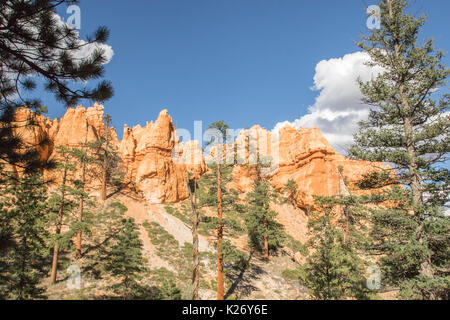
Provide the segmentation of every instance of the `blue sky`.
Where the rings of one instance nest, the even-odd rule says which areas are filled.
[[[112,33],[109,43],[115,52],[113,58],[106,66],[105,78],[112,81],[116,94],[111,100],[104,103],[106,112],[112,115],[114,125],[121,136],[124,123],[131,126],[155,119],[161,109],[167,108],[177,127],[193,130],[193,120],[202,120],[205,125],[217,120],[224,120],[233,128],[245,128],[257,124],[270,129],[282,121],[293,121],[309,113],[308,107],[315,104],[320,91],[311,89],[317,72],[316,67],[320,61],[329,61],[333,58],[341,58],[358,50],[355,44],[361,33],[367,31],[365,7],[378,2],[369,0],[148,0],[118,1],[114,0],[82,0],[80,4],[82,25],[80,32],[82,39],[101,25],[107,25]],[[450,0],[415,0],[411,9],[429,16],[423,35],[436,38],[436,47],[448,52],[450,48],[450,31],[448,20]],[[66,108],[47,95],[43,95],[44,102],[48,105],[50,117],[62,116]],[[330,64],[328,69],[321,70],[324,76],[333,71],[334,65]],[[59,12],[63,19],[69,16],[64,12]],[[449,57],[444,60],[448,65]]]

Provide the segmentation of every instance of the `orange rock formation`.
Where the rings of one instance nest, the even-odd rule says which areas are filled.
[[[202,158],[195,162],[184,163],[184,159],[195,155],[198,160],[198,143],[190,141],[185,144],[178,143],[171,117],[168,114],[167,110],[162,110],[154,123],[150,122],[145,127],[137,126],[129,129],[125,124],[123,139],[119,141],[114,128],[111,129],[112,144],[123,160],[122,167],[126,173],[124,182],[133,184],[135,188],[149,203],[170,203],[180,201],[188,197],[188,192],[186,179],[188,171],[198,177],[206,171],[206,166]],[[42,147],[38,147],[41,160],[46,161],[59,158],[55,146],[78,147],[82,144],[97,141],[106,129],[103,122],[103,106],[96,104],[94,106],[86,109],[81,106],[74,108],[68,108],[64,116],[59,120],[51,120],[43,116],[34,114],[26,108],[19,109],[16,114],[16,121],[25,124],[16,131],[29,146],[39,145],[41,141],[48,139],[49,143]],[[46,178],[59,179],[57,172],[45,172]],[[88,186],[92,188],[98,187],[99,181],[88,181]],[[30,119],[34,125],[25,125]]]
[[[360,193],[354,184],[363,174],[382,164],[350,160],[337,153],[323,136],[317,128],[307,129],[295,129],[288,125],[280,130],[277,135],[258,126],[240,132],[235,142],[227,146],[226,162],[238,162],[233,172],[234,178],[232,185],[245,193],[253,188],[254,171],[244,164],[255,164],[259,155],[259,161],[266,161],[265,171],[274,187],[281,191],[289,179],[293,179],[297,184],[298,192],[295,199],[299,207],[306,211],[313,207],[314,203],[313,195],[325,196],[351,192]],[[166,110],[162,110],[155,122],[148,122],[144,128],[139,125],[132,128],[124,126],[123,138],[120,142],[113,128],[111,132],[112,142],[123,161],[122,167],[125,173],[125,184],[132,185],[149,203],[173,203],[186,199],[188,195],[186,180],[188,174],[199,178],[207,169],[197,141],[179,143],[171,117]],[[55,147],[60,145],[76,147],[83,143],[96,141],[105,131],[103,120],[103,106],[97,104],[87,109],[80,106],[76,108],[69,108],[62,119],[51,120],[43,116],[37,116],[25,108],[18,109],[16,116],[17,123],[25,123],[27,119],[34,118],[35,126],[22,126],[16,130],[29,145],[35,145],[45,139],[49,140],[49,144],[37,147],[42,161],[57,158]],[[341,176],[337,170],[341,165],[343,169]],[[97,187],[96,181],[91,181],[91,187]],[[50,171],[46,176],[52,176]]]
[[[258,126],[254,126],[250,130],[242,130],[235,142],[239,145],[235,150],[245,149],[245,163],[256,163],[254,159],[259,152],[259,159],[269,159],[266,166],[271,165],[267,172],[267,176],[274,187],[281,191],[290,178],[295,181],[298,189],[295,200],[298,206],[307,212],[314,207],[314,200],[313,195],[322,196],[329,196],[348,193],[361,194],[355,184],[363,174],[384,166],[383,164],[351,160],[337,153],[316,127],[309,129],[302,128],[296,129],[288,125],[278,131],[278,136]],[[248,166],[241,165],[234,168],[233,186],[244,192],[248,192],[253,188],[255,169],[248,169]],[[340,174],[338,168],[343,167]]]
[[[196,163],[189,161],[182,161],[186,157],[193,156],[202,151],[196,151],[199,145],[194,142],[189,142],[184,145],[178,142],[174,126],[171,118],[166,110],[162,110],[155,122],[147,123],[145,127],[137,126],[130,128],[125,125],[123,139],[120,144],[119,150],[127,171],[126,180],[134,183],[137,190],[141,192],[147,201],[151,203],[171,203],[183,200],[188,197],[188,192],[186,179],[188,171],[194,173],[199,176],[206,171],[206,167],[202,158]]]

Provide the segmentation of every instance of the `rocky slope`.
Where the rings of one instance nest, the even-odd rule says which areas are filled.
[[[254,174],[247,164],[255,164],[258,153],[261,159],[267,158],[271,167],[266,169],[274,188],[281,190],[290,178],[296,182],[299,191],[296,196],[297,206],[306,211],[313,207],[313,195],[327,196],[347,192],[361,193],[354,184],[364,173],[383,165],[367,162],[350,160],[337,153],[323,136],[317,128],[307,129],[295,129],[287,125],[281,129],[277,135],[258,126],[240,132],[235,142],[226,147],[226,161],[235,161],[239,164],[234,169],[233,187],[245,192],[251,190]],[[172,120],[167,110],[162,110],[155,122],[148,122],[144,128],[138,125],[131,128],[125,125],[123,139],[119,141],[115,129],[111,129],[112,142],[123,161],[123,168],[126,173],[125,183],[131,183],[142,196],[150,203],[174,203],[186,199],[188,195],[186,180],[187,171],[198,177],[206,171],[206,165],[197,141],[179,143]],[[86,109],[81,106],[74,108],[68,108],[66,114],[60,119],[51,120],[41,115],[37,116],[24,108],[18,110],[16,117],[18,123],[25,123],[31,117],[36,125],[30,126],[21,126],[16,130],[28,145],[37,145],[41,160],[45,161],[57,157],[56,146],[76,147],[83,143],[96,141],[106,131],[103,122],[103,106],[96,104]],[[49,143],[40,146],[39,142],[47,139]],[[97,182],[91,181],[93,187]],[[345,178],[346,184],[342,186]]]
[[[197,141],[179,142],[171,117],[166,110],[162,110],[155,121],[148,122],[144,128],[138,125],[131,128],[125,125],[122,141],[118,139],[115,129],[111,128],[112,143],[122,160],[126,188],[111,197],[108,201],[119,200],[128,207],[127,215],[134,218],[140,229],[145,253],[154,277],[165,277],[171,275],[178,279],[189,279],[191,270],[188,264],[191,258],[188,244],[192,242],[190,227],[164,204],[171,204],[175,206],[188,205],[187,175],[199,177],[207,171],[206,163],[219,154],[217,146],[212,148],[205,160]],[[335,195],[341,193],[362,193],[354,184],[363,174],[381,164],[349,160],[335,151],[317,128],[296,130],[288,125],[275,134],[259,126],[255,126],[250,129],[241,131],[235,141],[225,146],[226,154],[222,157],[229,163],[235,163],[231,186],[245,193],[251,190],[255,173],[250,165],[260,161],[265,164],[263,170],[274,187],[281,191],[289,179],[294,179],[298,188],[294,204],[273,204],[273,209],[277,211],[279,221],[285,228],[287,234],[301,243],[306,242],[308,213],[314,206],[313,195]],[[97,141],[106,130],[103,121],[103,106],[96,104],[89,108],[69,108],[63,118],[51,120],[41,115],[36,115],[24,108],[18,110],[16,120],[19,125],[17,132],[28,145],[37,147],[42,162],[58,158],[56,146],[78,147],[83,143]],[[235,277],[229,287],[229,296],[244,299],[293,299],[308,298],[307,291],[298,281],[286,278],[283,272],[294,267],[303,260],[300,252],[286,248],[280,256],[271,258],[270,263],[264,262],[257,257],[251,257],[250,267],[246,272]],[[200,235],[200,248],[203,256],[201,298],[214,298],[215,258],[214,238]],[[161,232],[171,239],[171,248],[163,245],[159,247],[152,241],[148,223],[152,224],[153,232]],[[240,250],[248,252],[246,236],[229,239]],[[93,179],[87,182],[93,196],[98,192],[99,180]],[[59,179],[58,175],[51,171],[43,173],[48,178]],[[31,118],[33,125],[26,125]],[[12,168],[19,174],[20,168]]]

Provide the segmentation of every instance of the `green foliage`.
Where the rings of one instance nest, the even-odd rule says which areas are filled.
[[[84,222],[90,226],[86,231],[84,241],[84,249],[82,250],[83,268],[83,273],[92,276],[97,279],[106,277],[104,265],[108,261],[109,253],[124,225],[124,214],[127,210],[126,206],[119,202],[113,202],[104,207],[100,208],[92,207],[93,211],[86,211],[84,215]],[[99,258],[100,257],[105,257],[105,259]]]
[[[246,223],[249,245],[258,252],[264,252],[264,236],[268,238],[269,252],[275,252],[282,247],[286,236],[285,235],[283,226],[279,223],[276,220],[277,213],[270,209],[270,204],[277,196],[267,181],[261,180],[255,184],[253,191],[247,194],[246,200],[247,206]]]
[[[208,172],[203,175],[202,176],[199,182],[199,186],[197,190],[197,194],[199,201],[199,207],[204,207],[217,208],[217,172],[219,169],[216,164],[208,164]],[[221,184],[223,212],[235,210],[239,211],[238,200],[239,193],[236,190],[228,188],[227,186],[232,180],[232,174],[233,166],[227,165],[220,165],[222,183]]]
[[[245,233],[245,229],[241,222],[244,208],[240,200],[238,191],[228,187],[228,183],[232,181],[232,166],[228,165],[220,165],[221,174],[222,212],[223,216],[222,223],[224,227],[224,234],[231,237],[236,237]],[[217,165],[212,164],[208,166],[209,171],[202,176],[199,182],[196,195],[199,201],[198,207],[201,209],[207,207],[214,212],[217,212],[217,170],[219,170]],[[199,210],[199,234],[212,235],[217,229],[219,221],[217,217],[206,216],[203,210]]]
[[[285,279],[292,280],[304,280],[305,278],[305,276],[304,269],[300,268],[296,269],[286,269],[282,271],[282,275]]]
[[[188,226],[192,228],[192,223],[193,218],[192,209],[187,204],[188,200],[187,200],[181,203],[181,210],[178,210],[168,205],[165,206],[166,212],[170,214],[179,219]]]
[[[283,188],[283,192],[287,195],[286,200],[287,201],[289,201],[292,205],[296,206],[296,197],[298,192],[298,188],[296,183],[295,180],[291,179],[290,178]]]
[[[148,223],[146,220],[143,225],[147,232],[153,245],[155,245],[158,256],[168,261],[176,270],[177,280],[182,281],[189,281],[192,275],[192,264],[193,248],[192,244],[185,242],[182,247],[177,240],[159,224],[155,222]]]
[[[373,225],[371,232],[372,248],[375,252],[384,253],[380,260],[385,281],[401,288],[400,297],[410,299],[428,299],[431,295],[445,299],[449,296],[450,278],[448,274],[450,251],[449,253],[450,239],[449,231],[450,227],[449,219],[440,208],[433,207],[427,208],[428,218],[424,221],[417,216],[410,213],[408,203],[398,203],[395,207],[380,208],[372,209],[370,218]],[[429,257],[434,272],[433,277],[421,274],[423,264],[425,257]],[[418,230],[423,230],[427,238],[425,243],[418,238]],[[405,190],[397,189],[387,193],[392,198],[395,192],[403,195]]]
[[[295,253],[298,252],[304,256],[306,256],[309,254],[307,246],[303,244],[299,241],[293,238],[291,235],[287,234],[286,233],[286,238],[285,245]]]
[[[208,129],[213,129],[218,131],[218,136],[214,137],[218,139],[219,140],[214,141],[212,137],[211,140],[206,142],[206,145],[217,144],[227,143],[228,141],[227,131],[229,128],[228,124],[227,124],[222,120],[211,123],[208,127]]]
[[[160,288],[159,298],[162,300],[180,300],[181,298],[181,290],[177,287],[175,283],[172,279],[167,279],[169,280],[164,280]]]
[[[61,159],[56,164],[56,173],[60,175],[62,180],[57,189],[51,193],[48,203],[48,211],[49,227],[57,231],[52,234],[49,245],[53,246],[58,243],[59,250],[62,253],[73,246],[72,238],[76,234],[76,230],[70,228],[63,230],[63,226],[69,226],[76,221],[75,217],[71,214],[77,206],[76,198],[80,196],[83,197],[87,196],[83,191],[79,189],[79,182],[72,177],[77,168],[73,155],[75,149],[68,148],[63,146],[59,146],[54,149]]]
[[[165,280],[170,279],[174,280],[176,277],[175,273],[163,267],[161,267],[157,269],[153,269],[149,271],[151,276],[151,279],[156,282],[158,283],[162,283]]]
[[[107,259],[104,266],[105,270],[104,271],[120,281],[111,285],[111,289],[125,299],[133,298],[137,289],[139,292],[140,282],[144,274],[148,272],[147,268],[145,266],[146,262],[142,255],[142,244],[139,238],[139,233],[133,219],[126,219],[122,229],[110,250],[105,257]]]
[[[450,96],[445,90],[450,70],[443,63],[444,52],[435,49],[433,39],[421,39],[420,32],[426,20],[426,16],[416,17],[406,13],[407,2],[403,0],[380,1],[381,16],[381,28],[366,34],[358,45],[372,58],[368,65],[383,68],[383,72],[367,82],[359,81],[364,102],[372,107],[368,119],[360,123],[360,130],[355,136],[355,143],[349,151],[354,158],[391,164],[392,168],[380,168],[367,173],[359,185],[369,190],[400,183],[403,188],[386,189],[373,197],[370,211],[373,228],[371,235],[374,240],[373,249],[380,255],[385,279],[392,285],[400,286],[400,296],[418,299],[447,299],[449,294],[448,288],[450,259],[449,244],[450,217],[443,215],[442,208],[448,200],[450,175],[448,169],[441,164],[447,161],[450,148],[450,119],[448,115]]]
[[[17,126],[34,125],[36,120],[33,115],[19,124],[14,123],[14,114],[18,108],[25,106],[38,113],[46,112],[46,108],[39,99],[32,97],[32,93],[37,87],[37,78],[43,84],[43,88],[66,106],[77,106],[80,99],[103,101],[109,99],[113,94],[113,90],[109,81],[100,81],[94,89],[79,85],[80,83],[101,78],[104,72],[104,64],[107,58],[105,51],[100,49],[89,52],[84,49],[90,44],[107,41],[109,33],[107,28],[101,27],[84,41],[79,41],[79,32],[60,22],[55,12],[69,5],[78,2],[73,0],[21,1],[6,0],[0,2],[0,11],[2,15],[0,22],[0,29],[9,31],[0,35],[0,86],[0,158],[8,163],[25,168],[27,172],[35,171],[46,165],[38,159],[36,149],[24,142],[18,133],[14,130]],[[47,139],[38,140],[38,146],[42,147],[49,144]],[[86,56],[82,59],[77,58],[81,50]],[[0,176],[5,172],[0,171]]]
[[[9,242],[7,246],[2,247],[0,253],[0,272],[1,276],[0,285],[2,298],[17,299],[39,299],[44,298],[45,289],[39,286],[40,281],[48,274],[47,262],[48,254],[46,240],[48,236],[46,229],[47,220],[45,215],[47,202],[47,193],[42,177],[36,173],[11,180],[5,186],[4,193],[0,200],[0,214],[3,219],[2,228],[7,221]],[[3,236],[7,235],[3,231]]]
[[[306,286],[310,289],[313,296],[319,299],[336,299],[353,298],[362,299],[367,298],[369,292],[365,285],[365,270],[366,264],[354,246],[353,242],[345,243],[343,233],[337,224],[333,221],[333,217],[328,214],[320,216],[316,214],[313,214],[308,224],[310,239],[308,243],[309,247],[313,250],[302,267],[299,274]]]
[[[143,224],[147,231],[151,241],[158,248],[158,254],[167,257],[172,256],[178,249],[179,244],[177,240],[168,232],[161,226],[155,222],[149,222],[145,221]]]
[[[222,251],[224,255],[224,263],[226,270],[231,272],[231,270],[241,271],[245,270],[249,268],[249,259],[248,255],[243,252],[239,250],[228,240],[224,240],[222,244]]]
[[[241,277],[246,270],[250,268],[250,257],[245,253],[239,250],[226,238],[222,243],[221,249],[223,254],[224,262],[224,269],[225,283],[231,288],[236,280]],[[226,299],[230,299],[230,295],[229,297]]]
[[[106,178],[106,186],[112,186],[119,189],[122,185],[124,176],[124,172],[120,166],[121,162],[121,159],[119,154],[112,143],[112,118],[109,114],[105,114],[103,120],[105,131],[100,135],[99,139],[91,143],[87,143],[87,147],[92,151],[92,159],[91,161],[97,169],[93,171],[94,178],[103,183],[103,179]]]

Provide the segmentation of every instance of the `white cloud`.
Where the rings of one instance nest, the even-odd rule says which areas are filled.
[[[97,49],[103,49],[105,54],[106,60],[105,64],[109,63],[111,60],[114,54],[112,47],[106,44],[102,43],[92,43],[87,45],[80,48],[79,50],[75,51],[72,50],[71,53],[74,58],[82,60],[88,57]],[[56,19],[58,24],[61,25],[66,24],[60,16],[56,14],[54,14],[55,19]],[[81,46],[87,42],[81,39],[80,38],[79,43]],[[78,37],[79,37],[79,33],[77,32]]]
[[[291,122],[287,121],[276,124],[273,131],[278,132],[284,125],[289,124],[297,128],[300,127],[309,128],[317,126],[322,133],[328,140],[338,151],[343,152],[347,146],[351,143],[353,134],[357,129],[357,123],[367,117],[369,110],[368,106],[361,103],[362,96],[356,79],[360,77],[363,81],[367,81],[381,72],[381,68],[375,68],[364,65],[370,58],[366,53],[361,52],[357,52],[348,54],[341,58],[336,58],[320,61],[315,67],[314,86],[310,89],[320,91],[316,99],[314,104],[308,108],[309,113]]]

